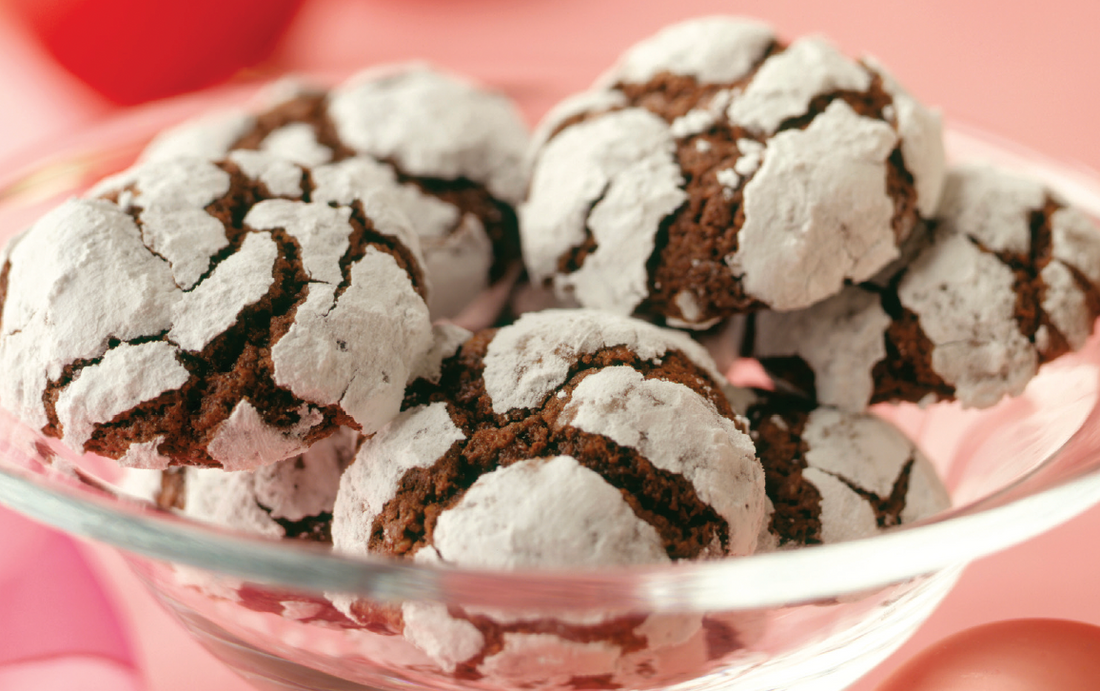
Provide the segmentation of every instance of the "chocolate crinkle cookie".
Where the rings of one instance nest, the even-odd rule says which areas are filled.
[[[750,421],[751,435],[765,472],[769,512],[759,543],[758,552],[830,543],[872,536],[887,528],[908,524],[949,508],[951,499],[930,462],[896,427],[881,418],[865,413],[853,413],[815,404],[800,397],[760,390],[740,389],[729,396],[734,408]]]
[[[211,468],[177,467],[161,470],[127,469],[120,489],[124,494],[146,500],[164,510],[219,527],[274,539],[300,540],[319,545],[330,545],[332,512],[340,477],[353,458],[361,436],[348,428],[341,428],[300,455],[251,471],[230,472]],[[175,578],[180,585],[196,588],[211,597],[229,600],[254,611],[270,612],[295,621],[333,626],[355,626],[324,597],[265,585],[261,586],[176,565]]]
[[[826,404],[858,411],[875,402],[957,400],[965,407],[983,408],[1022,392],[1041,364],[1083,346],[1100,311],[1100,233],[1086,214],[1070,206],[1038,182],[986,166],[966,166],[949,171],[940,208],[925,245],[908,265],[890,278],[847,288],[835,297],[806,310],[784,314],[764,312],[754,315],[751,351],[776,378]]]
[[[324,166],[309,169],[259,152],[237,151],[221,162],[185,158],[148,162],[102,182],[84,198],[66,201],[9,244],[0,258],[0,405],[79,452],[96,452],[132,467],[205,466],[236,470],[251,469],[297,455],[342,425],[372,434],[398,413],[406,381],[432,340],[418,239],[386,197],[364,191],[349,204],[336,202],[348,182],[341,171]]]
[[[822,38],[809,36],[784,45],[765,24],[718,16],[674,25],[629,49],[592,90],[565,101],[539,125],[528,199],[520,209],[524,259],[530,274],[589,307],[660,318],[670,325],[705,330],[727,315],[764,308],[791,310],[804,308],[839,291],[846,281],[866,281],[893,259],[919,219],[935,211],[943,178],[944,153],[939,115],[916,102],[877,62],[851,60]]]
[[[743,420],[733,413],[720,386],[721,379],[704,350],[687,336],[632,319],[586,310],[554,310],[525,314],[512,326],[482,331],[462,341],[455,332],[446,348],[436,349],[441,363],[410,387],[400,417],[364,443],[342,480],[333,515],[334,548],[347,553],[394,555],[420,562],[493,569],[558,568],[667,563],[678,560],[752,554],[764,516],[764,480]],[[600,674],[615,672],[627,653],[647,648],[647,635],[654,643],[705,638],[700,618],[598,616],[576,621],[539,617],[514,620],[430,604],[408,603],[401,607],[400,632],[448,671],[471,677],[547,673],[516,662],[536,651],[589,655]],[[376,615],[376,605],[338,597],[335,604],[366,624]]]
[[[156,504],[161,509],[175,511],[189,518],[231,529],[277,539],[290,538],[330,544],[332,511],[341,475],[351,462],[361,438],[353,429],[341,428],[299,455],[250,471],[230,472],[212,468],[178,467],[161,470],[131,469],[125,477],[123,491]]]
[[[520,257],[515,207],[525,194],[524,156],[528,143],[528,131],[517,109],[506,97],[422,64],[405,64],[367,70],[328,91],[285,81],[268,90],[256,112],[242,110],[211,114],[160,134],[143,153],[144,159],[161,159],[185,154],[220,159],[233,149],[256,149],[273,153],[305,166],[336,164],[356,157],[357,184],[389,188],[421,239],[426,272],[434,287],[429,302],[433,319],[455,317],[486,287],[504,277]]]

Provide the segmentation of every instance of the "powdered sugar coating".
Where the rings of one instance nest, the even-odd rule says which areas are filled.
[[[940,221],[954,232],[968,236],[993,252],[1008,251],[1020,253],[1028,253],[1031,243],[1030,214],[1043,206],[1046,195],[1043,186],[1032,180],[1011,175],[986,166],[968,166],[954,169],[949,173],[942,198],[939,215]]]
[[[527,131],[515,107],[503,96],[486,91],[468,82],[421,65],[409,65],[364,72],[333,90],[330,95],[329,113],[340,139],[354,150],[380,159],[393,160],[405,173],[443,179],[465,178],[484,184],[494,196],[515,204],[524,194],[523,153],[527,145]]]
[[[0,404],[33,427],[41,427],[48,422],[42,398],[48,382],[60,379],[64,367],[73,361],[103,357],[112,338],[124,342],[165,331],[171,326],[170,312],[164,308],[181,299],[168,263],[146,250],[135,222],[112,202],[94,200],[69,200],[40,219],[18,242],[9,253],[10,268],[0,336]]]
[[[823,37],[806,37],[795,41],[784,51],[765,60],[741,96],[732,103],[728,113],[730,121],[751,131],[767,134],[775,133],[783,122],[806,113],[814,97],[838,90],[865,91],[870,87],[871,75],[862,67],[842,54]]]
[[[942,116],[938,109],[926,107],[910,95],[890,73],[874,57],[864,57],[863,63],[880,77],[884,89],[892,98],[893,118],[901,143],[901,151],[917,192],[917,209],[922,217],[931,218],[938,210],[946,169],[946,153],[943,141]]]
[[[600,118],[570,127],[551,140],[541,154],[532,179],[530,196],[520,209],[524,261],[536,282],[552,277],[560,294],[575,294],[585,305],[628,315],[648,294],[646,263],[652,253],[660,222],[686,200],[681,172],[674,158],[674,141],[667,125],[659,118],[642,109],[631,108],[610,113]],[[558,258],[570,248],[582,244],[589,232],[596,245],[577,272],[556,275]]]
[[[846,288],[839,296],[807,310],[785,314],[759,313],[753,353],[764,360],[796,356],[813,370],[817,401],[858,411],[873,401],[897,396],[916,401],[926,395],[955,398],[968,407],[987,407],[1008,396],[1020,394],[1041,363],[1083,345],[1094,325],[1097,287],[1090,275],[1100,277],[1100,234],[1082,213],[1061,203],[1040,182],[986,166],[966,165],[949,170],[934,233],[915,249],[913,258],[894,275],[867,286]],[[889,319],[885,318],[887,302],[895,305]],[[884,339],[894,345],[884,349],[879,345]],[[861,354],[857,359],[836,354]],[[886,366],[875,374],[879,362]]]
[[[294,198],[301,195],[290,188],[302,184],[291,163],[313,167],[314,201],[337,201],[348,206],[368,192],[386,189],[412,222],[412,230],[424,238],[425,272],[439,287],[428,295],[433,318],[454,318],[504,272],[503,268],[515,258],[514,221],[511,208],[523,196],[526,180],[527,131],[515,108],[504,97],[423,65],[395,65],[362,72],[331,91],[305,88],[269,88],[260,103],[262,114],[254,117],[235,110],[182,125],[157,139],[144,157],[152,161],[194,150],[190,155],[212,159],[229,157],[266,184],[273,195]],[[283,160],[284,170],[274,171],[271,161]],[[268,170],[256,170],[256,163],[264,163]]]
[[[872,414],[848,412],[774,392],[731,387],[727,395],[736,410],[749,418],[758,453],[768,475],[769,511],[759,542],[761,551],[870,537],[882,530],[926,518],[950,507],[950,498],[932,463],[896,426]],[[797,450],[793,459],[789,452],[792,444]]]
[[[165,440],[164,436],[158,436],[146,442],[133,443],[127,449],[124,455],[117,459],[119,466],[130,469],[155,471],[168,468],[174,460],[162,454],[157,450]]]
[[[746,291],[780,311],[800,309],[840,290],[844,280],[865,281],[898,254],[892,224],[893,204],[885,189],[886,160],[898,141],[889,125],[857,115],[844,101],[835,101],[805,129],[780,132],[768,142],[761,167],[744,188],[745,221],[739,233],[739,249],[727,260],[740,271]]]
[[[351,283],[337,299],[334,285],[313,283],[306,300],[298,309],[294,324],[272,349],[276,382],[304,399],[323,404],[339,404],[368,434],[377,431],[398,412],[404,386],[414,365],[430,345],[431,333],[426,304],[414,288],[407,274],[390,255],[368,246],[365,256],[351,267]]]
[[[221,464],[222,469],[229,471],[239,471],[250,470],[288,458],[302,452],[308,447],[303,438],[316,426],[323,421],[321,415],[304,404],[298,409],[299,421],[288,429],[281,429],[268,424],[250,402],[246,399],[240,401],[226,420],[221,423],[216,434],[207,447],[210,457]]]
[[[229,152],[227,159],[237,165],[246,176],[263,184],[270,195],[300,198],[303,193],[303,170],[298,164],[264,152],[243,150]]]
[[[848,58],[822,37],[806,37],[784,47],[767,27],[729,17],[708,17],[674,25],[630,48],[593,90],[566,100],[537,130],[528,203],[520,210],[525,262],[536,281],[547,281],[584,305],[618,313],[650,315],[678,328],[706,329],[732,314],[761,309],[798,310],[837,293],[845,283],[866,281],[895,258],[918,220],[936,209],[945,170],[940,116],[914,100],[887,74]],[[623,154],[616,132],[632,110],[644,110],[667,124],[667,139],[647,141],[643,149],[655,153],[669,147],[672,165],[650,173],[638,165],[638,176],[602,172],[604,158],[625,167],[639,160]],[[613,177],[628,179],[637,194],[618,196]],[[613,215],[617,228],[598,212],[627,199]],[[604,143],[578,139],[577,134],[600,131]],[[680,197],[673,190],[675,168],[680,167]],[[621,137],[640,142],[646,138],[623,131]],[[660,241],[650,241],[659,227]]]
[[[860,410],[866,407],[874,392],[873,366],[887,356],[884,335],[892,320],[882,308],[880,299],[876,294],[856,288],[849,288],[803,312],[784,313],[767,311],[756,314],[753,354],[760,359],[797,356],[807,363],[815,374],[816,400],[848,410]],[[732,343],[725,347],[737,348],[740,343]]]
[[[898,429],[876,417],[862,414],[851,414],[828,408],[817,408],[811,412],[802,433],[802,437],[807,447],[805,458],[807,465],[844,479],[858,487],[882,497],[889,496],[905,464],[914,457],[916,452],[912,444]]]
[[[919,256],[902,279],[897,290],[901,303],[918,316],[923,331],[934,345],[931,358],[932,367],[949,384],[955,387],[955,396],[965,405],[979,407],[991,406],[1004,395],[1018,395],[1037,371],[1038,357],[1033,345],[1021,333],[1015,317],[1016,296],[1013,271],[995,257],[980,251],[967,236],[953,234],[942,227],[933,246]]]
[[[269,233],[248,234],[238,251],[219,264],[207,279],[194,289],[186,293],[172,306],[172,328],[166,337],[184,350],[195,352],[202,350],[215,337],[234,323],[242,309],[256,302],[266,294],[274,281],[272,270],[279,252]]]
[[[687,477],[702,501],[713,507],[728,524],[729,534],[728,555],[747,555],[753,552],[763,515],[764,477],[751,439],[729,419],[719,414],[712,404],[682,384],[646,378],[632,367],[608,367],[586,378],[577,386],[559,420],[587,432],[603,435],[621,445],[636,449],[657,467]]]
[[[263,200],[251,208],[243,220],[244,224],[256,230],[284,229],[296,240],[300,248],[303,268],[312,280],[330,284],[339,284],[343,279],[339,262],[350,246],[349,237],[353,229],[349,222],[351,210],[348,206],[332,207],[325,204],[314,204],[281,199]]]
[[[813,485],[821,496],[820,505],[821,543],[828,544],[873,536],[877,531],[877,521],[871,506],[842,480],[816,468],[810,467],[803,471],[803,479]]]
[[[286,530],[276,519],[294,522],[332,511],[341,474],[354,455],[356,434],[350,430],[342,429],[311,447],[300,456],[284,460],[250,472],[227,472],[222,470],[189,468],[185,470],[183,513],[192,518],[238,530],[279,538],[286,536]]]
[[[429,295],[429,310],[434,320],[454,317],[488,286],[490,269],[494,259],[494,247],[481,221],[473,214],[461,212],[457,206],[425,193],[412,183],[399,183],[392,167],[366,156],[358,156],[314,169],[313,178],[317,186],[315,200],[348,204],[363,197],[364,189],[391,196],[395,207],[403,211],[415,233],[415,238],[402,238],[403,243],[418,242],[423,253],[425,271],[433,287]]]
[[[252,151],[238,151],[226,162],[180,159],[147,162],[101,183],[94,191],[108,199],[72,200],[45,217],[5,254],[9,283],[2,320],[12,332],[0,335],[0,365],[5,373],[0,402],[25,420],[79,450],[107,454],[125,464],[161,467],[173,462],[241,469],[286,458],[332,430],[337,410],[317,407],[345,403],[374,430],[396,413],[410,365],[429,345],[428,309],[412,281],[421,277],[415,234],[386,201],[364,190],[360,233],[353,233],[350,208],[270,196],[306,196],[308,176],[299,166]],[[311,319],[309,329],[339,336],[330,347],[349,351],[362,360],[349,382],[320,382],[341,395],[327,403],[304,402],[277,390],[272,374],[288,388],[294,385],[293,358],[279,341],[288,328],[300,336],[301,318]],[[372,332],[387,340],[376,357],[360,357],[373,347],[362,330],[363,314],[384,312],[394,307],[387,323],[409,322]],[[311,312],[305,303],[326,293],[329,309]],[[370,310],[351,304],[373,299],[389,301]],[[359,314],[359,325],[348,320],[348,312]],[[381,370],[361,377],[369,365]],[[385,277],[368,276],[376,266]],[[354,284],[374,281],[369,290]]]
[[[229,192],[230,178],[226,172],[202,159],[187,157],[146,163],[101,181],[87,195],[94,198],[118,193],[120,205],[126,210],[138,207],[143,241],[150,250],[162,257],[171,265],[176,282],[184,290],[190,289],[207,270],[213,255],[229,244],[223,224],[204,211],[204,207]],[[123,191],[132,187],[137,193],[130,195]]]
[[[654,360],[673,350],[678,350],[711,375],[716,382],[724,380],[705,349],[685,334],[665,329],[637,320],[591,310],[548,310],[525,314],[513,324],[500,330],[489,345],[485,358],[484,378],[486,391],[492,400],[494,413],[504,413],[510,410],[530,408],[540,405],[548,394],[563,383],[578,355],[617,345],[626,345],[643,360]]]
[[[652,36],[634,45],[623,54],[612,69],[602,77],[599,83],[611,85],[617,82],[645,83],[661,72],[692,76],[702,83],[722,83],[738,81],[747,75],[776,41],[776,37],[770,26],[750,19],[718,16],[693,19],[668,26]]]
[[[1072,349],[1079,349],[1084,346],[1092,328],[1092,320],[1087,303],[1087,297],[1075,280],[1070,270],[1062,262],[1052,262],[1042,269],[1039,276],[1046,288],[1042,296],[1041,307]],[[1036,337],[1036,344],[1043,350]]]
[[[141,154],[141,161],[159,161],[185,157],[191,157],[213,160],[223,158],[237,141],[255,126],[255,116],[244,110],[228,110],[210,113],[179,126],[165,130],[157,135],[146,147]]]
[[[294,162],[304,166],[319,166],[330,162],[333,157],[332,149],[319,142],[312,126],[304,123],[290,123],[271,132],[261,143],[260,150]]]
[[[908,485],[900,518],[903,524],[926,517],[950,507],[950,499],[930,462],[897,428],[872,415],[847,413],[822,407],[811,412],[801,436],[807,448],[805,458],[808,468],[803,475],[818,488],[822,495],[822,521],[823,539],[826,543],[871,535],[879,529],[869,503],[853,490],[860,489],[882,498],[890,497],[903,471],[910,464]],[[857,501],[863,507],[855,508]],[[833,480],[824,480],[823,475]]]
[[[191,376],[177,357],[177,349],[169,343],[155,341],[134,345],[123,343],[108,351],[98,364],[83,369],[58,398],[56,410],[63,429],[65,443],[73,448],[81,448],[92,435],[95,425],[108,422],[132,408],[163,393],[181,387]]]
[[[432,547],[444,563],[474,568],[506,569],[584,567],[668,562],[660,537],[655,529],[635,515],[616,488],[569,456],[558,456],[553,458],[525,460],[481,475],[457,503],[440,514],[433,536]],[[567,505],[572,509],[564,512],[559,509]]]
[[[410,468],[429,467],[456,442],[464,440],[466,435],[451,421],[445,402],[405,410],[390,424],[365,442],[360,448],[355,460],[345,473],[335,502],[332,534],[335,549],[352,554],[367,554],[373,522],[396,492],[402,476]]]

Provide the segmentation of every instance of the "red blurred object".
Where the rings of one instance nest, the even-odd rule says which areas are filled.
[[[1086,623],[1055,619],[1017,619],[996,622],[968,629],[948,637],[924,650],[897,669],[876,691],[1093,691],[1100,688],[1100,628]]]
[[[188,0],[182,1],[134,0],[4,0],[57,62],[100,94],[117,104],[130,105],[206,87],[231,77],[241,69],[255,65],[269,56],[304,0]]]

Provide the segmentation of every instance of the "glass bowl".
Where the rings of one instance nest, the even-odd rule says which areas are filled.
[[[949,486],[955,508],[926,520],[867,539],[734,559],[661,566],[583,571],[497,572],[437,568],[381,559],[350,559],[304,543],[269,541],[185,520],[115,493],[119,468],[96,456],[79,457],[0,412],[0,502],[63,531],[118,547],[148,587],[208,649],[261,689],[609,689],[613,688],[840,689],[854,681],[900,646],[948,593],[966,563],[1039,534],[1100,502],[1100,338],[1092,338],[1083,350],[1046,365],[1022,395],[980,412],[952,405],[876,407],[923,447]],[[234,87],[132,111],[37,153],[35,165],[0,170],[0,240],[5,240],[57,202],[130,163],[155,131],[211,107],[245,103],[254,87]],[[983,159],[1036,174],[1094,217],[1100,217],[1100,180],[972,130],[955,126],[948,134],[948,149],[955,160]],[[450,665],[446,652],[470,633],[447,615],[460,609],[484,625],[479,665]],[[329,604],[335,594],[351,595],[379,615],[372,627],[355,627]],[[433,623],[416,636],[402,635],[395,613]]]

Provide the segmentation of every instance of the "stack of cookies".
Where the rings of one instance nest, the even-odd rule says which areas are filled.
[[[136,471],[130,486],[163,509],[274,539],[305,539],[345,552],[472,569],[593,568],[724,558],[863,538],[934,515],[950,503],[931,462],[898,429],[868,410],[873,403],[953,401],[979,408],[1020,393],[1042,364],[1084,345],[1100,312],[1100,237],[1091,220],[1041,183],[989,167],[946,165],[939,113],[920,104],[874,59],[852,60],[820,36],[785,42],[758,21],[716,17],[675,24],[627,50],[588,90],[565,100],[530,134],[507,98],[422,64],[371,69],[331,89],[289,82],[272,86],[253,109],[209,114],[156,137],[134,167],[65,202],[7,245],[0,260],[0,406],[74,450],[107,456]],[[622,681],[652,665],[656,648],[702,641],[703,657],[719,655],[714,620],[624,616],[568,621],[541,616],[522,620],[414,602],[393,608],[334,594],[325,623],[403,635],[443,671],[468,678],[520,673],[528,654],[587,655],[595,674]],[[734,387],[714,362],[755,357],[773,378],[774,390]],[[493,312],[481,325],[468,320],[470,305]]]

